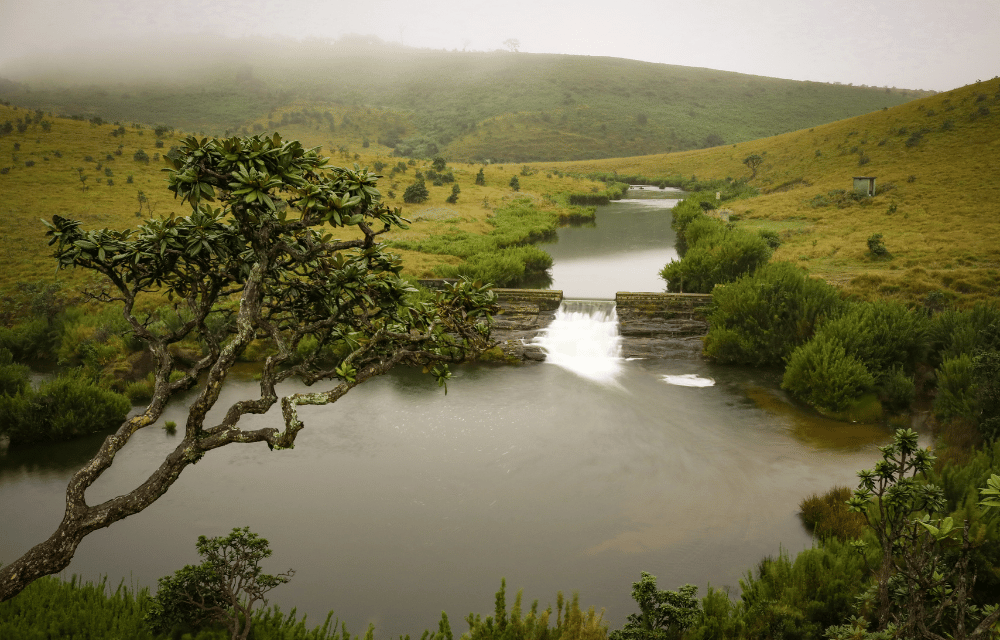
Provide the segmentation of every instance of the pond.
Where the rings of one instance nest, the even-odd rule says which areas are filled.
[[[629,591],[642,570],[658,576],[660,588],[674,589],[686,583],[738,588],[738,580],[764,556],[796,552],[812,544],[796,515],[800,499],[838,484],[855,485],[857,469],[871,468],[890,433],[881,427],[826,422],[795,406],[780,392],[778,373],[684,361],[614,359],[613,351],[599,356],[615,363],[599,376],[580,375],[571,363],[508,367],[478,365],[458,368],[446,394],[420,372],[402,370],[360,386],[330,408],[302,408],[306,425],[294,450],[270,452],[264,444],[220,449],[184,472],[173,488],[149,509],[86,538],[67,572],[146,586],[197,558],[194,545],[198,535],[219,536],[246,525],[270,541],[274,553],[265,567],[274,572],[295,568],[294,580],[272,592],[271,602],[321,622],[330,608],[356,633],[373,621],[379,639],[418,635],[447,611],[456,634],[467,630],[461,619],[471,612],[490,614],[501,578],[507,578],[509,604],[523,587],[526,603],[555,604],[556,591],[579,591],[581,605],[601,608],[614,629],[634,610]],[[100,443],[96,437],[58,445],[12,449],[0,458],[0,563],[12,560],[53,531],[62,514],[65,482]],[[155,427],[139,432],[87,497],[92,504],[132,488],[153,470],[180,438]],[[572,290],[558,267],[587,252],[571,238],[613,224],[612,236],[629,225],[629,215],[647,221],[651,212],[669,221],[669,210],[621,203],[599,210],[596,228],[560,230],[553,287]],[[227,382],[220,407],[256,391],[250,370]],[[187,396],[171,404],[162,420],[182,422]],[[609,298],[623,286],[612,281],[609,294],[579,286],[580,295]],[[276,412],[250,419],[250,425],[274,424],[280,417]],[[607,241],[597,245],[612,270],[617,263]],[[672,248],[649,246],[659,267]],[[605,320],[589,320],[595,332],[606,331]],[[581,333],[565,349],[592,341]]]

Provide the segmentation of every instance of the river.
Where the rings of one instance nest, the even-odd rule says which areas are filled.
[[[270,452],[264,444],[220,449],[190,468],[152,508],[86,538],[67,572],[145,586],[198,558],[194,545],[198,535],[219,536],[246,525],[270,541],[274,553],[264,566],[273,573],[294,567],[294,579],[272,592],[271,602],[320,622],[332,608],[354,634],[374,622],[379,640],[434,627],[443,609],[457,634],[468,629],[461,619],[471,612],[490,614],[501,578],[507,578],[509,604],[523,587],[526,603],[555,604],[556,591],[579,591],[581,605],[603,608],[613,629],[635,610],[629,591],[642,570],[658,576],[660,588],[674,589],[686,583],[738,588],[738,579],[764,556],[799,551],[812,543],[796,516],[800,499],[838,484],[854,485],[856,470],[871,467],[890,432],[880,427],[827,422],[791,404],[780,390],[776,372],[714,366],[700,361],[622,360],[603,355],[615,363],[598,377],[551,363],[520,367],[470,366],[458,368],[446,396],[430,377],[404,369],[361,386],[329,408],[303,408],[306,426],[294,450]],[[563,288],[568,297],[612,298],[616,290],[663,290],[655,274],[673,252],[669,208],[660,203],[624,201],[599,209],[596,227],[561,229],[552,250],[554,288]],[[0,561],[9,561],[52,533],[62,514],[65,482],[101,440],[94,437],[57,445],[12,449],[0,458]],[[139,432],[87,497],[92,504],[131,488],[151,471],[180,438],[155,427]],[[253,392],[254,384],[248,370],[228,381],[220,406]],[[172,403],[162,420],[183,422],[184,398]],[[577,257],[592,254],[604,273],[598,277]],[[275,424],[278,414],[250,418],[250,424]],[[584,337],[569,341],[570,347],[591,342]]]

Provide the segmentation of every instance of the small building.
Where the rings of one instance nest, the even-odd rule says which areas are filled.
[[[865,194],[870,197],[875,196],[876,181],[876,177],[853,177],[853,190],[858,193]]]

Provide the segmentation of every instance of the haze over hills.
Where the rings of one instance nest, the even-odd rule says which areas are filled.
[[[849,86],[788,80],[614,58],[508,52],[466,52],[417,49],[356,36],[334,42],[229,41],[207,47],[204,39],[173,39],[163,42],[117,43],[113,50],[96,48],[43,59],[22,60],[0,69],[0,101],[66,115],[98,116],[107,121],[143,122],[210,134],[272,130],[291,123],[307,124],[336,145],[380,144],[402,155],[425,157],[440,154],[452,160],[511,162],[596,158],[688,150],[757,139],[891,107],[930,93],[903,89]]]

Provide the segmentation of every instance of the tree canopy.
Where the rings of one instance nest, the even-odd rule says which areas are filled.
[[[224,139],[187,138],[167,162],[167,188],[192,209],[189,214],[148,221],[133,230],[84,230],[80,222],[56,215],[46,224],[59,268],[79,267],[103,275],[104,287],[91,292],[93,299],[119,305],[132,333],[146,344],[154,363],[154,394],[146,409],[125,421],[68,483],[64,517],[52,536],[0,570],[0,600],[10,599],[36,578],[65,569],[83,537],[148,507],[172,485],[182,471],[214,449],[235,443],[266,443],[271,450],[291,448],[304,425],[298,414],[298,406],[331,404],[362,382],[402,364],[421,366],[444,385],[450,375],[447,364],[468,360],[490,345],[489,320],[498,307],[488,286],[463,280],[439,293],[432,301],[414,301],[398,257],[385,252],[375,239],[394,227],[406,228],[399,210],[384,205],[376,185],[378,176],[365,170],[330,167],[318,151],[274,135]],[[83,496],[137,431],[158,421],[171,396],[198,385],[199,392],[190,404],[180,443],[139,487],[96,505],[89,505]],[[233,402],[217,423],[206,423],[232,365],[255,342],[265,350],[258,396]],[[282,425],[246,430],[239,427],[243,416],[264,413],[280,401]],[[322,391],[278,396],[277,384],[294,377],[309,385],[326,382]],[[176,344],[197,338],[203,353],[192,362],[179,359]],[[154,323],[150,308],[171,304],[177,323]],[[356,227],[355,239],[335,240],[332,234],[343,227]]]

